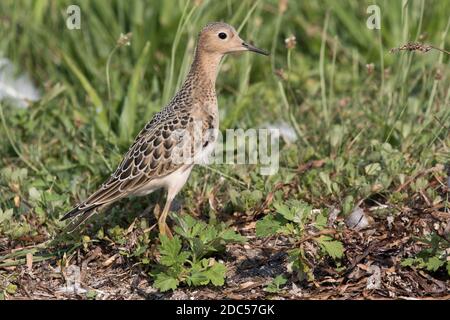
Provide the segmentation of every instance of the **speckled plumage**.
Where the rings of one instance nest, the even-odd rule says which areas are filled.
[[[109,205],[125,197],[132,195],[144,195],[160,188],[166,188],[168,193],[165,207],[159,219],[160,233],[170,233],[165,222],[172,200],[185,183],[194,163],[185,163],[173,160],[174,149],[182,142],[180,136],[173,133],[179,130],[193,136],[196,125],[200,128],[201,140],[202,145],[198,148],[188,148],[189,157],[193,158],[207,148],[211,150],[217,135],[210,132],[217,132],[219,124],[217,101],[215,89],[215,82],[220,61],[224,54],[233,51],[243,51],[244,49],[233,49],[232,45],[235,46],[244,44],[232,27],[224,23],[211,23],[204,27],[200,33],[193,63],[184,83],[172,100],[145,125],[136,138],[116,170],[99,189],[64,216],[62,220],[78,217],[72,225],[72,230],[94,214]],[[228,45],[224,45],[224,41],[217,40],[216,35],[221,32],[229,35]]]

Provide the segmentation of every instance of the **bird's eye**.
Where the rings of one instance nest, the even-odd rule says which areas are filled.
[[[227,38],[227,34],[223,32],[220,32],[218,35],[219,38],[223,40]]]

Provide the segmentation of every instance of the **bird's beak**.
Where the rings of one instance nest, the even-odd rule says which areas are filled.
[[[270,53],[266,51],[258,48],[245,42],[242,42],[242,45],[246,50],[254,52],[260,54],[268,56],[269,54]]]

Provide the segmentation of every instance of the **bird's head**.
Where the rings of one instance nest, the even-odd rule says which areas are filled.
[[[269,55],[269,53],[261,49],[255,47],[242,40],[235,29],[226,23],[218,22],[207,24],[199,34],[198,46],[200,50],[210,53],[223,55],[229,53],[244,51],[250,51],[264,55]]]

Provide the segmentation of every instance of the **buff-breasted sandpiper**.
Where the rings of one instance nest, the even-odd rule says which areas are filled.
[[[99,189],[69,212],[64,215],[61,220],[73,218],[72,230],[96,213],[117,201],[130,195],[139,196],[146,195],[158,189],[163,188],[167,189],[167,196],[164,208],[158,219],[159,233],[171,236],[170,231],[165,221],[174,198],[186,182],[195,162],[191,160],[202,157],[213,151],[219,127],[218,108],[215,85],[218,70],[221,60],[225,54],[242,51],[250,51],[266,55],[266,52],[243,41],[233,27],[225,23],[209,23],[199,34],[194,59],[189,72],[183,85],[170,102],[148,122],[138,135],[116,170]],[[200,147],[179,148],[180,144],[180,136],[184,146],[187,140],[195,139],[195,130],[201,135]],[[176,152],[178,160],[173,159]],[[178,150],[185,150],[184,154]]]

